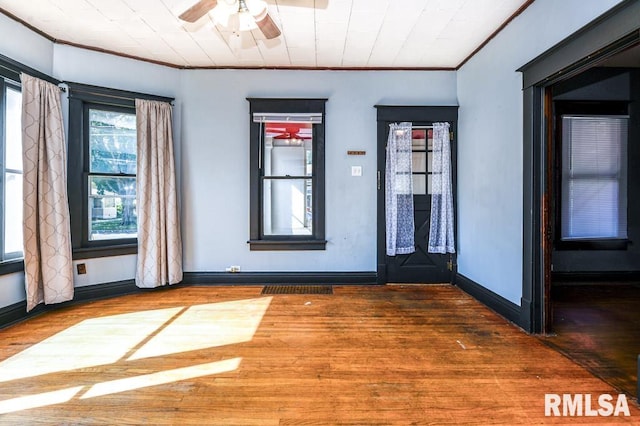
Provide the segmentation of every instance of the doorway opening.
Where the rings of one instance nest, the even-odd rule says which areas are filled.
[[[544,340],[620,390],[632,394],[636,394],[639,318],[635,313],[640,296],[640,247],[636,247],[640,232],[640,192],[638,188],[640,176],[634,167],[640,157],[640,31],[637,20],[629,18],[640,14],[640,1],[628,1],[622,3],[520,69],[524,82],[524,182],[523,313],[528,316],[525,326],[530,332],[544,334]],[[617,130],[606,129],[615,121]]]

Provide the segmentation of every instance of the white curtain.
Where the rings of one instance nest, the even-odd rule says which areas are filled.
[[[22,73],[21,77],[22,91],[22,138],[23,160],[23,224],[25,280],[27,311],[31,310],[40,303],[52,304],[72,300],[74,294],[72,254],[67,188],[66,145],[65,141],[59,87],[53,84]]]
[[[177,198],[172,131],[172,106],[165,102],[136,99],[137,135],[137,203],[138,225],[138,249],[136,279],[136,286],[144,288],[151,288],[182,281],[182,246]]]
[[[391,124],[386,149],[385,195],[386,237],[386,254],[390,256],[413,253],[415,249],[414,240],[414,220],[412,174],[412,126],[410,122],[404,122],[397,124]]]
[[[453,229],[454,223],[451,171],[450,123],[433,123],[432,185],[430,229],[428,247],[428,253],[455,253],[454,231]]]

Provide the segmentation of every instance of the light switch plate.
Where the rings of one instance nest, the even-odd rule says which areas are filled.
[[[362,176],[362,166],[351,166],[351,176]]]

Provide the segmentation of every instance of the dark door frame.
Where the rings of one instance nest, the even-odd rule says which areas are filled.
[[[376,147],[377,163],[377,252],[377,284],[387,284],[384,222],[385,224],[385,201],[384,192],[385,182],[384,178],[385,164],[385,156],[378,153],[378,147],[386,143],[385,134],[390,123],[407,121],[412,123],[429,124],[436,122],[449,122],[455,139],[457,132],[458,106],[407,106],[375,105],[377,112],[377,143]],[[452,164],[452,183],[454,198],[454,228],[457,232],[456,202],[457,174],[456,170],[457,158],[457,143],[453,143],[451,148]],[[452,262],[452,281],[455,276],[455,262]]]
[[[640,0],[625,0],[527,64],[516,70],[523,73],[523,100],[524,104],[523,139],[523,276],[520,326],[532,333],[544,333],[550,330],[551,322],[550,290],[551,282],[551,234],[553,215],[550,204],[552,168],[550,157],[552,145],[552,122],[549,89],[553,84],[576,75],[599,62],[640,43]]]

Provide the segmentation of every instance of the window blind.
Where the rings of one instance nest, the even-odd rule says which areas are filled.
[[[561,239],[566,240],[615,238],[613,239],[627,239],[627,136],[628,116],[575,116],[567,115],[562,117],[563,142],[562,157],[562,174]]]

